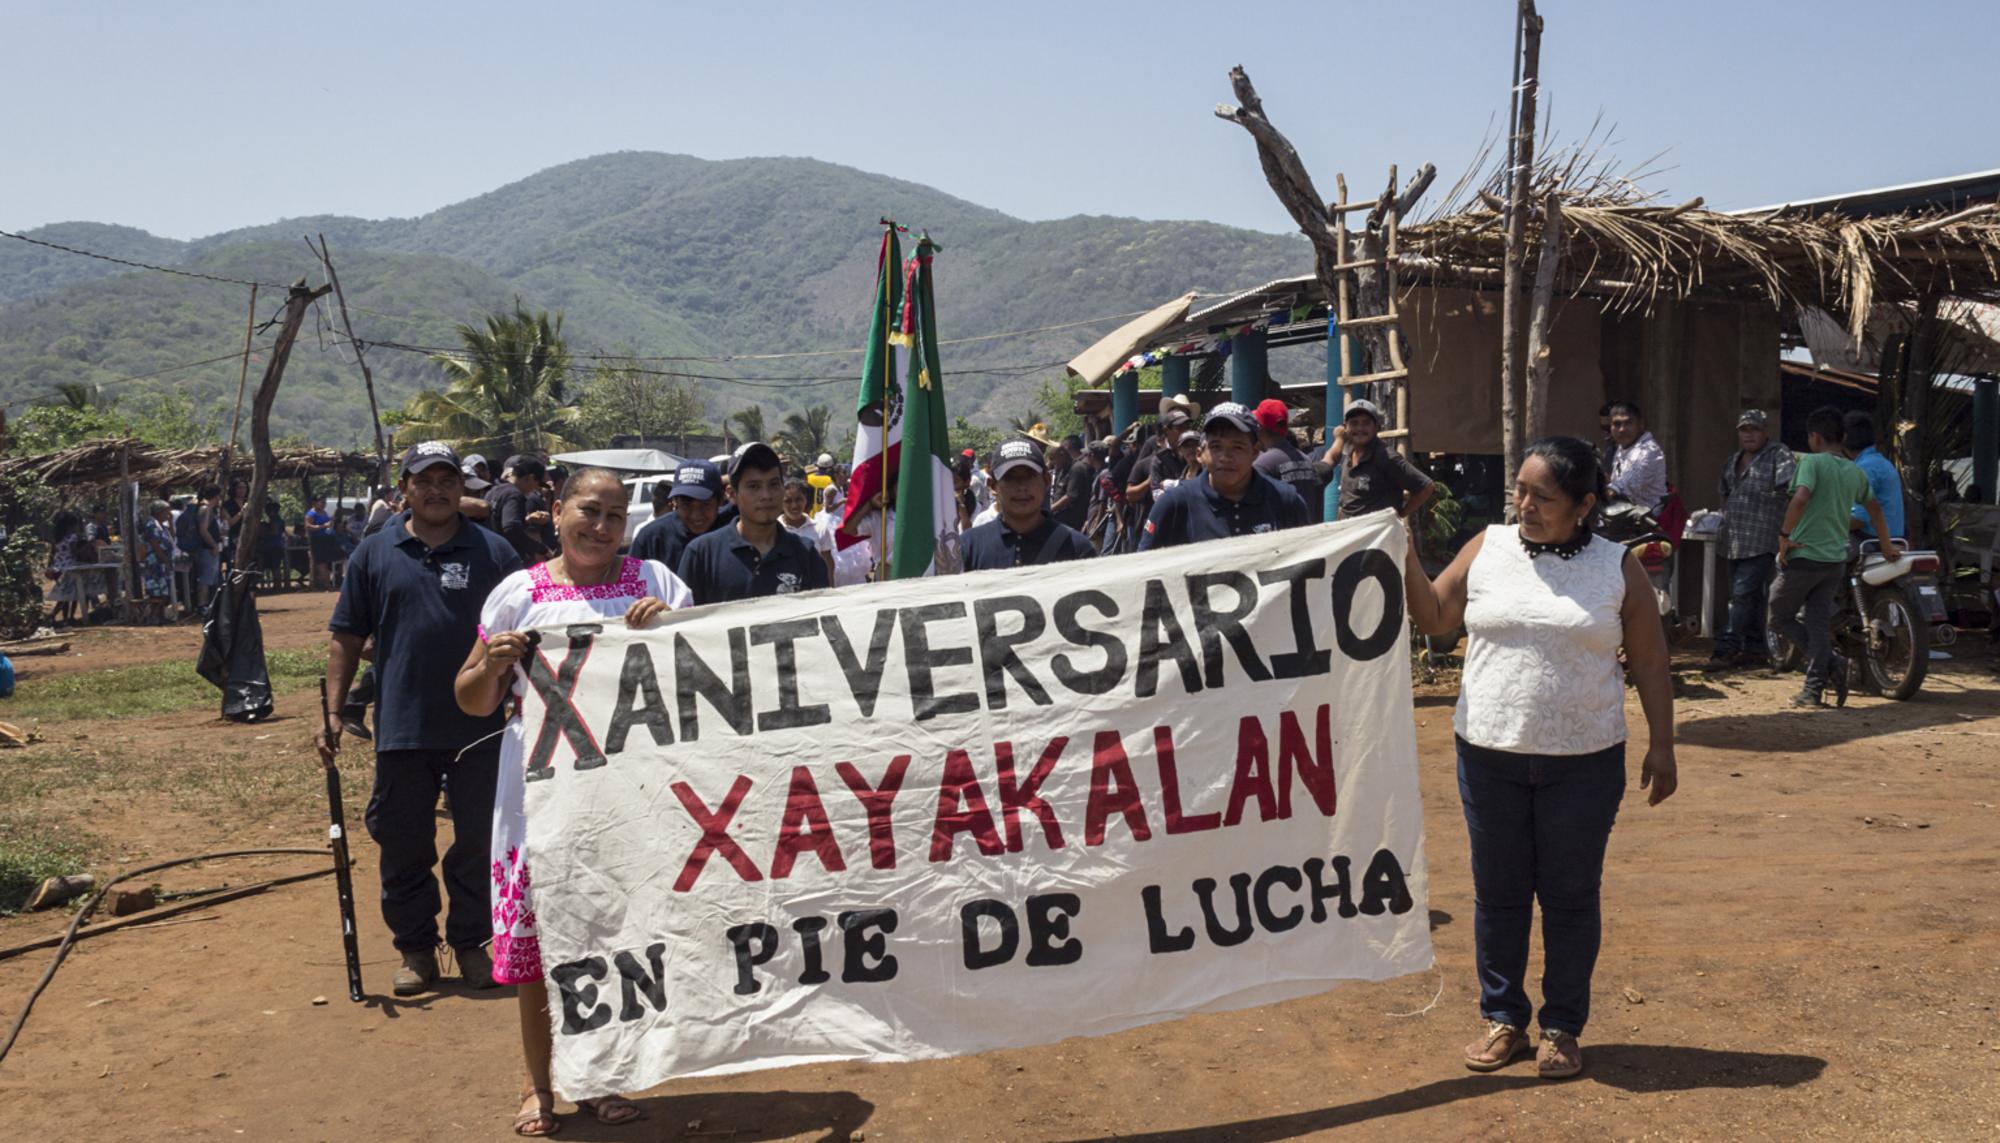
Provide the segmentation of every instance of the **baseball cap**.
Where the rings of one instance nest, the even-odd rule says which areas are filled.
[[[1343,413],[1342,420],[1350,419],[1358,414],[1365,414],[1374,419],[1379,426],[1384,419],[1383,411],[1372,402],[1365,399],[1358,399],[1348,403]]]
[[[1219,403],[1205,415],[1202,421],[1202,428],[1204,432],[1219,422],[1227,424],[1244,433],[1254,433],[1256,429],[1256,422],[1250,410],[1241,404],[1232,401]]]
[[[829,469],[835,465],[836,461],[832,454],[823,451],[816,459],[815,463],[817,467],[823,470]]]
[[[1268,397],[1257,405],[1254,414],[1255,422],[1262,428],[1269,431],[1280,431],[1286,426],[1288,415],[1288,408],[1282,401]]]
[[[709,500],[720,494],[722,485],[720,472],[712,462],[704,460],[684,460],[675,472],[667,493],[668,497],[685,497],[696,500]]]
[[[1164,427],[1185,427],[1192,423],[1192,419],[1187,412],[1179,408],[1170,408],[1160,416],[1160,424]]]
[[[1768,429],[1768,416],[1764,411],[1757,409],[1746,409],[1740,413],[1737,422],[1737,427],[1751,426],[1762,429]]]
[[[503,466],[503,470],[512,473],[514,477],[529,476],[545,478],[547,474],[543,462],[536,456],[523,454],[508,457]]]
[[[454,450],[443,441],[432,440],[421,442],[411,446],[405,453],[401,462],[400,471],[401,475],[409,475],[440,464],[447,464],[456,469],[460,467],[460,462]]]
[[[775,469],[782,470],[782,460],[771,446],[765,443],[753,441],[740,446],[731,457],[728,468],[728,473],[732,481],[746,468],[760,471]]]
[[[990,466],[992,476],[997,480],[1016,467],[1027,466],[1039,473],[1046,472],[1046,462],[1042,445],[1032,440],[1014,439],[1001,442],[994,450]]]
[[[478,466],[490,463],[482,454],[472,454],[462,458],[460,463],[461,471],[469,477],[474,475]]]

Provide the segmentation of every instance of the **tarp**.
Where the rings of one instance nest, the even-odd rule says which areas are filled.
[[[1432,961],[1400,562],[1408,544],[1401,522],[1389,514],[1103,560],[857,586],[670,613],[645,631],[614,622],[547,629],[531,662],[523,725],[531,889],[550,992],[556,1085],[572,1099],[646,1088],[668,1079],[839,1060],[914,1060],[1112,1032],[1190,1013],[1264,1004],[1425,969]]]
[[[238,572],[226,577],[210,605],[196,667],[197,673],[222,691],[221,713],[224,718],[241,722],[256,722],[270,716],[274,708],[254,590],[255,574]]]
[[[680,466],[681,458],[662,450],[647,448],[584,450],[552,455],[551,461],[576,467],[589,466],[633,473],[669,473]]]
[[[1191,292],[1160,306],[1120,327],[1085,350],[1068,363],[1067,374],[1082,378],[1087,387],[1100,384],[1141,347],[1147,344],[1162,331],[1184,320],[1196,294]]]

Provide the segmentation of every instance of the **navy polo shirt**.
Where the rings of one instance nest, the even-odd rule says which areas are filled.
[[[697,606],[826,588],[830,586],[826,564],[818,550],[779,525],[770,551],[762,554],[733,526],[714,529],[688,543],[676,572],[690,590]]]
[[[1046,564],[1090,557],[1096,553],[1085,534],[1058,521],[1045,510],[1037,527],[1026,533],[1016,533],[999,518],[974,527],[960,535],[964,571],[977,571]]]
[[[502,728],[505,719],[499,712],[480,718],[462,713],[454,696],[454,678],[475,644],[482,606],[495,585],[523,565],[508,541],[461,516],[457,534],[436,548],[428,548],[407,530],[408,513],[395,515],[381,531],[365,538],[350,556],[340,596],[328,626],[332,632],[366,638],[373,635],[379,699],[374,736],[375,750],[458,750]]]
[[[1232,502],[1212,487],[1207,473],[1180,483],[1160,497],[1146,520],[1138,551],[1302,526],[1313,522],[1302,498],[1291,488],[1254,471],[1242,498]]]

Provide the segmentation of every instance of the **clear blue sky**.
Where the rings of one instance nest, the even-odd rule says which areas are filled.
[[[1435,161],[1448,184],[1505,112],[1513,4],[1507,0],[1414,0],[1385,4],[1047,3],[570,3],[108,3],[12,4],[0,50],[0,228],[82,219],[126,223],[181,239],[312,212],[379,217],[417,215],[565,161],[614,150],[665,150],[712,158],[801,154],[915,180],[1030,220],[1088,213],[1203,219],[1273,230],[1291,228],[1263,182],[1247,135],[1209,113],[1229,96],[1225,70],[1241,62],[1329,195],[1335,170],[1373,190],[1388,165]],[[1989,79],[2000,10],[1987,2],[1545,0],[1544,80],[1558,132],[1580,134],[1599,113],[1618,126],[1615,150],[1630,161],[1667,151],[1660,191],[1728,209],[2000,166],[2000,127]]]

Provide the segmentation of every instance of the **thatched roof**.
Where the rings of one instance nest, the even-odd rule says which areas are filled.
[[[1719,296],[1818,306],[1838,314],[1858,337],[1874,303],[1914,299],[1932,294],[2000,302],[2000,210],[1990,204],[1955,213],[1934,211],[1855,219],[1783,208],[1761,215],[1724,214],[1695,205],[1665,206],[1560,193],[1563,255],[1559,286],[1564,292],[1601,295],[1622,308],[1644,309],[1657,297]],[[1475,206],[1404,228],[1403,281],[1499,280],[1504,262],[1503,216],[1483,199]],[[1539,218],[1529,228],[1529,249],[1540,247]]]
[[[120,478],[120,452],[128,449],[128,475],[148,487],[195,485],[216,478],[222,459],[222,446],[175,449],[163,448],[133,439],[105,439],[85,442],[54,453],[0,458],[0,474],[11,475],[26,473],[55,487],[114,485]],[[283,448],[275,450],[274,478],[335,475],[344,472],[371,478],[376,468],[374,456],[322,448]],[[232,469],[247,477],[252,463],[250,455],[239,450],[232,455]]]

